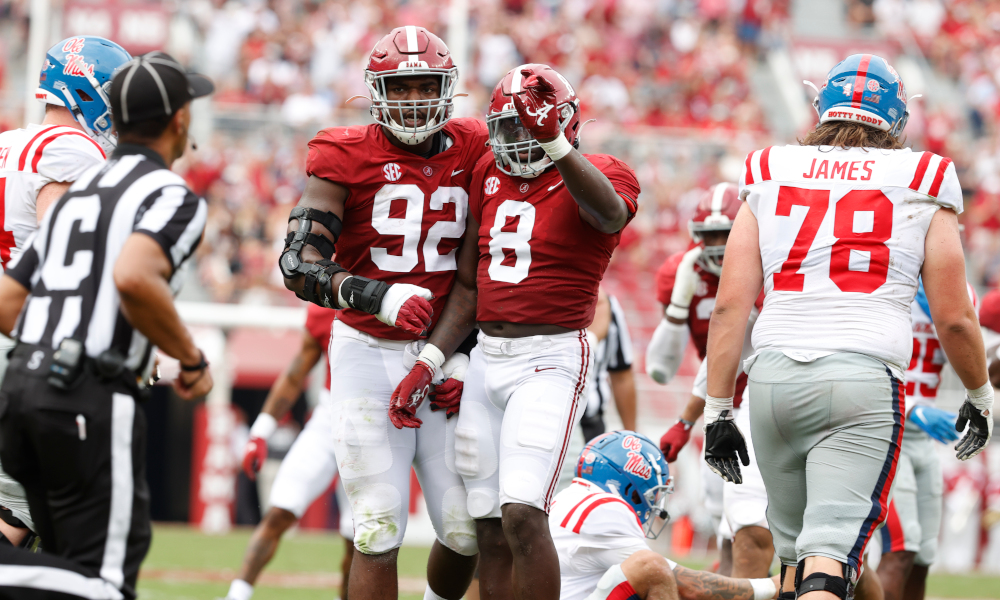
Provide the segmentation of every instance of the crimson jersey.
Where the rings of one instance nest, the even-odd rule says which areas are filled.
[[[706,357],[709,323],[714,307],[718,290],[719,278],[713,274],[706,271],[696,264],[694,268],[700,277],[699,281],[690,305],[688,320],[688,327],[700,360]],[[676,277],[678,267],[686,252],[679,252],[666,259],[656,274],[657,300],[665,306],[669,305]]]
[[[450,147],[429,159],[400,149],[388,140],[378,124],[322,129],[309,144],[307,173],[349,188],[343,218],[343,234],[337,245],[336,261],[353,274],[390,283],[405,283],[425,287],[433,293],[434,324],[442,312],[456,274],[456,251],[465,230],[469,185],[475,163],[486,150],[487,131],[484,123],[475,119],[457,118],[449,121],[442,130],[450,141]],[[413,335],[378,321],[375,316],[353,309],[343,309],[337,317],[349,325],[376,337],[395,340],[416,339]]]
[[[322,350],[323,353],[327,353],[331,335],[333,322],[336,316],[337,311],[325,308],[312,303],[307,303],[307,313],[305,327],[310,336],[315,340]],[[326,368],[326,380],[325,386],[328,391],[331,386],[331,370]]]
[[[579,206],[567,190],[557,169],[552,167],[533,179],[508,176],[496,168],[494,156],[490,153],[482,157],[476,166],[471,188],[470,213],[479,223],[478,305],[477,320],[556,325],[572,329],[582,329],[591,324],[594,315],[599,284],[622,233],[606,234],[599,232],[580,218]],[[617,193],[626,201],[630,217],[635,214],[640,187],[632,169],[616,158],[606,155],[583,155],[609,179]]]
[[[699,281],[690,305],[688,320],[688,327],[699,358],[704,362],[707,352],[707,343],[710,320],[715,305],[719,282],[719,277],[706,271],[695,263],[694,269],[699,275]],[[664,306],[669,305],[679,265],[686,251],[681,251],[666,259],[657,272],[656,277],[657,299]],[[747,376],[741,369],[737,378],[734,399],[734,407],[738,408],[741,404],[744,390],[747,384]],[[763,291],[755,302],[756,309],[761,310],[763,303]]]

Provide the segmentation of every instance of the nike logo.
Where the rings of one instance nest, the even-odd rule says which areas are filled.
[[[559,182],[552,186],[548,188],[548,191],[551,191],[563,183],[563,181],[559,181]]]
[[[541,372],[543,371],[555,369],[557,367],[540,368],[536,367],[535,370],[535,372]]]
[[[465,169],[461,169],[453,171],[451,175],[454,176],[455,176],[463,172],[464,170]]]

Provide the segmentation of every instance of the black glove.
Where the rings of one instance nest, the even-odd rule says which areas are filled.
[[[729,415],[730,411],[724,409],[715,422],[707,424],[705,432],[705,458],[710,469],[726,481],[737,484],[741,484],[743,480],[737,457],[744,466],[749,466],[750,462],[745,439],[736,424]]]
[[[990,410],[982,411],[974,406],[967,398],[959,411],[955,427],[956,431],[961,432],[969,425],[968,431],[955,447],[958,459],[963,461],[973,457],[980,453],[990,441],[992,432],[993,420]]]

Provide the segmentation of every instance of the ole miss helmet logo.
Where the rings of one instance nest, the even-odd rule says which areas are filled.
[[[65,58],[66,62],[63,72],[65,75],[80,76],[88,75],[92,77],[94,72],[94,65],[86,63],[81,55],[77,54],[67,54]]]
[[[76,54],[82,51],[85,45],[85,38],[76,37],[66,40],[62,48],[63,52]]]
[[[500,187],[500,183],[498,177],[493,176],[486,179],[484,187],[484,193],[487,195],[492,195],[496,193]]]
[[[384,166],[382,170],[385,176],[388,181],[393,182],[398,181],[401,177],[402,172],[398,164],[394,163],[389,163]]]
[[[642,441],[634,436],[629,435],[622,439],[622,447],[628,451],[628,458],[623,468],[627,472],[647,480],[651,477],[652,468],[646,459],[641,455],[642,445]]]

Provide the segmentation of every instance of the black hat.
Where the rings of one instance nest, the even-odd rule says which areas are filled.
[[[110,95],[112,112],[121,123],[134,123],[169,116],[193,99],[209,95],[215,91],[211,80],[204,76],[187,72],[175,59],[163,52],[152,52],[134,58],[118,69],[112,80]]]

